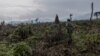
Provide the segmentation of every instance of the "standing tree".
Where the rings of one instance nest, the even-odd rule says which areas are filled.
[[[33,24],[33,20],[31,20],[31,24]]]
[[[5,24],[5,21],[2,21],[0,24],[0,30],[4,28]]]
[[[91,6],[91,14],[90,21],[92,21],[93,15],[94,7],[94,3],[92,1]]]
[[[94,16],[96,16],[97,21],[100,14],[100,12],[96,12],[95,11]]]
[[[3,27],[5,25],[5,21],[2,21],[1,24]]]
[[[73,27],[71,23],[71,20],[69,18],[67,21],[67,27],[68,39],[68,44],[72,44],[72,36],[74,28]]]
[[[58,14],[57,16],[56,14],[55,20],[55,24],[59,24],[60,21],[59,20]]]
[[[70,19],[72,22],[72,16],[74,15],[70,14]]]
[[[35,22],[38,23],[39,18],[37,18],[36,17]]]

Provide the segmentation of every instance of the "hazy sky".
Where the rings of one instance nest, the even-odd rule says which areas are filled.
[[[70,13],[71,13],[75,16],[74,17],[90,13],[90,3],[93,2],[94,2],[95,6],[94,4],[95,8],[95,11],[100,11],[100,5],[99,7],[100,3],[100,0],[0,0],[0,21],[4,20],[8,21],[15,20],[22,20],[35,18],[39,17],[38,18],[50,20],[54,20],[55,15],[58,14],[60,18],[61,19],[68,18]]]

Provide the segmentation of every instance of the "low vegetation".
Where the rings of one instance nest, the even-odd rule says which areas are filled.
[[[94,20],[92,25],[91,23],[90,25],[90,21],[86,20],[87,21],[75,21],[71,22],[71,23],[73,27],[72,36],[72,40],[70,40],[68,31],[67,27],[65,22],[61,22],[55,21],[57,23],[46,23],[30,24],[22,24],[15,26],[11,25],[7,25],[3,24],[4,25],[0,26],[0,56],[100,56],[100,27],[99,29],[100,25],[100,24],[99,20]],[[72,41],[72,43],[69,43],[69,41]],[[90,28],[89,26],[91,25],[92,27]]]

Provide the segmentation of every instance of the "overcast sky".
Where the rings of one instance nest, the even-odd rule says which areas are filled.
[[[58,14],[60,18],[61,19],[68,18],[70,13],[72,13],[74,17],[87,14],[90,13],[90,6],[91,2],[94,2],[95,10],[96,11],[100,11],[100,5],[99,7],[100,3],[100,0],[0,0],[0,21],[4,20],[8,21],[21,20],[36,18],[41,18],[43,21],[43,19],[50,20],[54,20],[55,15]]]

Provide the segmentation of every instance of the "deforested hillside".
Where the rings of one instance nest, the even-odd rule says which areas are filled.
[[[6,25],[4,24],[0,26],[0,56],[20,56],[18,55],[23,56],[99,56],[100,54],[100,24],[99,20],[93,20],[92,23],[88,20],[72,21],[68,20],[68,22],[60,22],[59,20],[59,23],[52,23],[54,22],[46,23],[30,24],[20,24],[16,26],[10,25]]]

